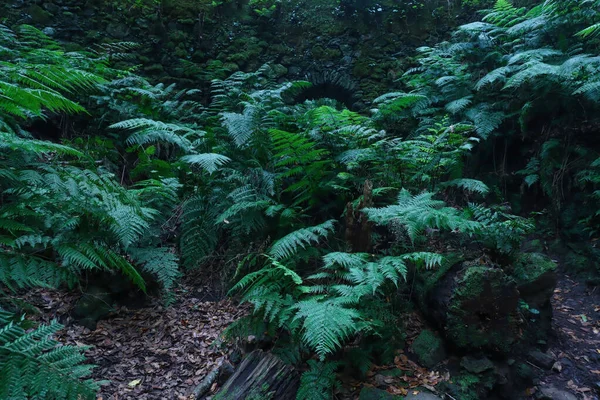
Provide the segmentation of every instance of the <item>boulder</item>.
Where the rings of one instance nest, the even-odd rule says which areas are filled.
[[[414,341],[412,344],[412,351],[416,356],[420,364],[428,368],[432,368],[438,364],[446,358],[446,353],[442,339],[430,330],[423,330]]]
[[[72,312],[73,316],[79,324],[91,330],[95,330],[98,321],[110,314],[113,310],[113,299],[110,292],[101,287],[91,285],[76,303]]]
[[[461,361],[461,366],[466,370],[471,373],[478,374],[494,369],[494,365],[487,357],[477,358],[469,356],[465,356]]]
[[[522,253],[517,258],[512,267],[507,270],[516,283],[521,299],[524,310],[522,312],[524,319],[525,340],[532,344],[542,340],[546,340],[548,335],[551,330],[552,318],[552,306],[550,301],[557,281],[556,271],[556,264],[548,257],[539,253]]]
[[[403,399],[407,400],[442,400],[442,398],[436,395],[426,391],[420,390],[416,389],[418,390],[413,390],[409,391],[408,395]],[[416,394],[413,392],[417,392]]]

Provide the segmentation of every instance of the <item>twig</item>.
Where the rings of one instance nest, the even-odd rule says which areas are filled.
[[[192,393],[194,399],[198,400],[202,398],[205,394],[205,393],[209,391],[211,387],[216,380],[219,374],[222,364],[220,364],[216,367],[208,374],[205,377],[194,389]]]
[[[540,370],[540,371],[544,371],[544,369],[539,367],[536,365],[528,361],[526,361],[527,363],[536,368]]]

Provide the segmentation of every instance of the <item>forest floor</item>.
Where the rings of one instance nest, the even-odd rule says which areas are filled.
[[[106,319],[99,322],[95,331],[74,323],[69,312],[81,294],[76,292],[68,293],[43,289],[31,290],[21,298],[40,311],[32,318],[41,322],[57,319],[66,326],[58,339],[63,343],[92,346],[85,354],[97,367],[92,374],[94,379],[111,381],[102,388],[98,398],[104,400],[147,399],[191,399],[190,394],[206,375],[223,362],[227,362],[232,348],[221,340],[221,334],[228,325],[245,314],[248,310],[227,299],[220,300],[207,291],[189,283],[180,285],[176,292],[176,304],[165,308],[158,298],[139,310],[120,307]],[[554,310],[553,328],[554,334],[549,343],[548,353],[554,356],[556,362],[552,369],[545,370],[537,367],[539,379],[538,387],[554,388],[576,394],[580,400],[599,400],[597,393],[600,377],[600,289],[588,286],[561,273],[552,301]],[[346,395],[356,398],[362,387],[386,386],[389,392],[403,395],[417,387],[433,388],[441,379],[448,379],[447,374],[423,369],[410,359],[400,350],[393,365],[375,367],[369,374],[368,382],[345,381]],[[406,317],[412,322],[407,330],[408,342],[423,328],[423,321],[415,314]],[[385,377],[381,372],[391,368],[412,371],[402,378]],[[531,389],[532,398],[536,397],[535,390]]]
[[[554,355],[556,362],[551,370],[544,370],[540,378],[540,386],[552,386],[578,394],[579,398],[589,400],[599,400],[598,392],[600,388],[600,288],[596,286],[588,286],[583,282],[559,272],[559,280],[552,299],[553,309],[553,335],[549,343],[548,353]]]
[[[246,308],[234,304],[228,299],[214,301],[212,295],[182,283],[176,291],[176,303],[169,307],[164,307],[159,299],[152,300],[150,304],[138,309],[129,309],[125,306],[119,307],[106,319],[99,321],[95,330],[91,330],[75,323],[69,314],[81,293],[69,293],[39,289],[31,291],[21,299],[38,308],[40,313],[32,319],[45,323],[54,318],[66,326],[58,340],[66,344],[92,346],[85,354],[96,367],[91,378],[111,381],[102,387],[98,398],[103,400],[148,399],[189,399],[189,395],[205,376],[226,359],[230,349],[221,339],[221,334],[226,327],[247,312]]]

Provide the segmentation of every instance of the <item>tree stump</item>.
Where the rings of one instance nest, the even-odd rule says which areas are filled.
[[[465,262],[454,266],[439,279],[429,283],[423,303],[424,312],[443,330],[448,343],[462,350],[471,350],[475,349],[507,353],[520,338],[521,319],[518,312],[519,294],[516,283],[501,269],[483,265]]]
[[[297,391],[299,386],[299,376],[292,366],[286,364],[273,354],[264,352],[260,350],[256,350],[246,356],[233,375],[228,379],[219,392],[215,395],[214,400],[270,400],[295,400]]]

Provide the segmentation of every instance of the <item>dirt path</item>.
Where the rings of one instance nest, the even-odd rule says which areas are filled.
[[[600,287],[590,287],[566,275],[559,273],[559,280],[552,299],[553,309],[553,327],[554,335],[549,344],[549,350],[557,359],[554,370],[542,373],[540,385],[547,384],[577,394],[580,399],[593,400],[599,400],[600,370]]]

